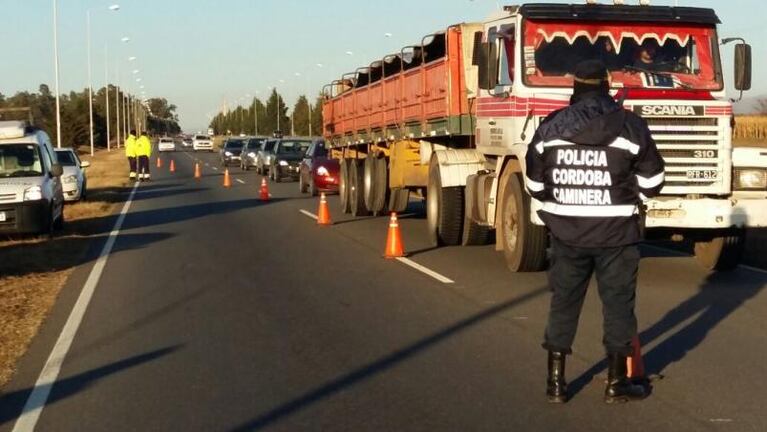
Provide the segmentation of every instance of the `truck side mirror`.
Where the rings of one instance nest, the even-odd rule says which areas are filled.
[[[478,65],[478,87],[486,90],[490,88],[487,86],[488,80],[488,67],[487,54],[488,52],[487,43],[479,42],[474,51],[473,64]]]
[[[735,46],[734,67],[734,85],[736,90],[743,91],[750,90],[751,86],[752,67],[751,48],[750,44],[740,43]]]

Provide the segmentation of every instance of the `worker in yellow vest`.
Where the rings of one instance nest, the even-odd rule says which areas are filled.
[[[131,130],[128,136],[124,141],[125,153],[128,159],[130,171],[129,175],[129,179],[134,180],[137,178],[137,165],[136,142],[136,130]]]
[[[151,155],[151,141],[147,135],[146,131],[142,131],[140,136],[136,141],[136,152],[138,159],[138,166],[139,180],[149,180],[150,176],[149,159]]]

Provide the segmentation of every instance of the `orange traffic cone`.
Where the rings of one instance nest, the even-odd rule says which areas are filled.
[[[318,212],[317,223],[318,225],[323,226],[332,225],[332,223],[329,210],[328,205],[324,191],[321,195]]]
[[[229,172],[227,167],[227,169],[225,169],[224,176],[223,185],[226,189],[227,188],[231,187],[231,181]]]
[[[201,171],[200,164],[199,162],[195,162],[195,166],[194,177],[196,179],[201,179]]]
[[[171,173],[175,173],[175,164],[173,159],[171,159],[169,166],[169,172]]]
[[[386,258],[396,258],[405,256],[399,227],[396,212],[392,212],[390,220],[384,256]]]
[[[634,336],[632,340],[632,352],[631,356],[627,357],[627,375],[632,381],[645,380],[645,371],[641,351],[641,345],[638,336]]]
[[[268,188],[268,184],[266,180],[266,178],[262,178],[262,180],[260,188],[260,200],[263,201],[268,201],[270,198],[270,194]]]
[[[157,157],[156,166],[157,168],[161,168],[162,166],[162,160],[159,156]]]

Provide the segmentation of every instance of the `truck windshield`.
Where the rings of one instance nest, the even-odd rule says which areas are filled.
[[[43,175],[42,163],[37,145],[23,144],[0,145],[0,177],[34,177]]]
[[[532,86],[568,87],[572,85],[574,71],[577,64],[586,59],[601,59],[606,65],[610,73],[613,87],[679,88],[717,91],[723,89],[715,29],[711,27],[691,25],[672,26],[656,24],[621,23],[582,23],[527,20],[524,32],[523,67],[525,83]]]

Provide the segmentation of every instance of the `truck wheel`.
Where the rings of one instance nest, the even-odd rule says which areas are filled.
[[[709,270],[726,271],[732,270],[739,264],[742,254],[745,242],[745,231],[742,229],[737,229],[724,236],[716,237],[708,241],[695,243],[694,249],[696,261],[703,267]]]
[[[485,245],[491,242],[493,231],[490,226],[482,225],[479,224],[469,218],[470,213],[468,208],[470,204],[471,197],[465,197],[465,201],[462,243],[463,246],[474,246]]]
[[[349,167],[351,163],[351,159],[342,159],[340,162],[339,196],[340,200],[339,200],[341,207],[343,213],[350,213],[351,211],[349,196]]]
[[[405,211],[409,202],[409,189],[405,188],[394,188],[390,190],[388,202],[388,211],[393,212],[400,213]]]
[[[364,201],[364,161],[359,159],[351,160],[349,175],[349,204],[352,216],[365,216],[369,214],[365,206]]]
[[[428,231],[431,243],[436,246],[441,245],[460,245],[463,231],[464,209],[464,187],[460,186],[454,187],[442,187],[439,165],[434,157],[430,164],[426,207],[427,211]]]
[[[374,159],[374,191],[373,202],[371,210],[379,214],[385,210],[389,193],[388,182],[388,171],[387,162],[384,157]],[[405,208],[407,205],[407,197],[404,198]]]
[[[532,224],[530,217],[530,209],[531,199],[523,190],[519,175],[515,173],[508,176],[501,203],[501,216],[500,227],[503,231],[503,248],[507,265],[512,272],[531,272],[544,270],[546,262],[547,234],[545,227]]]
[[[363,188],[363,195],[366,208],[371,211],[377,211],[374,207],[374,197],[376,192],[375,190],[377,186],[375,183],[375,156],[369,153],[364,161]]]

